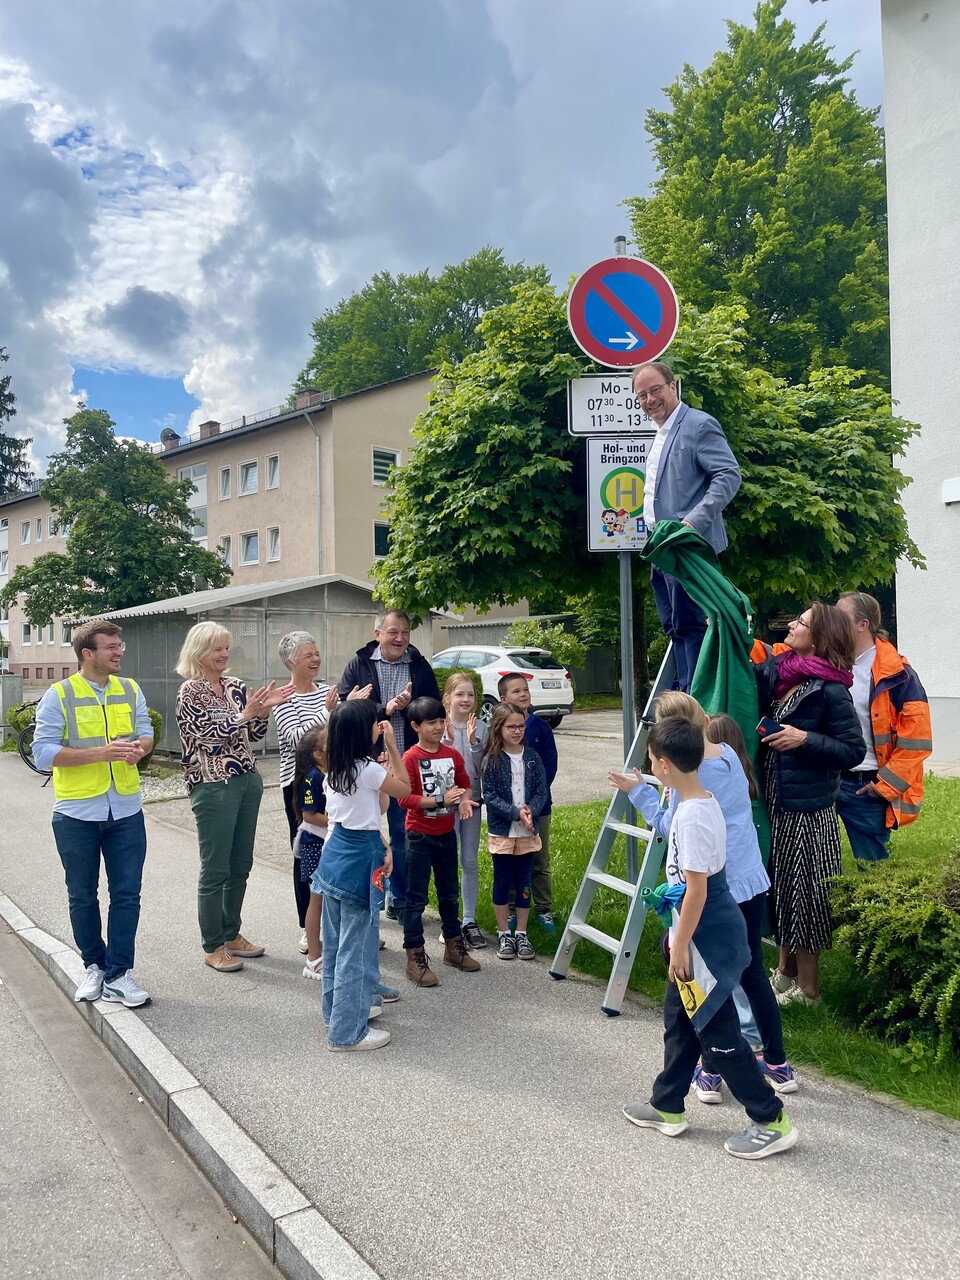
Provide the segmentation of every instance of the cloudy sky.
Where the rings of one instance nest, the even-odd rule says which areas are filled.
[[[40,463],[61,438],[60,421],[80,396],[111,413],[121,432],[155,440],[163,426],[229,419],[283,402],[310,349],[310,321],[379,270],[439,269],[488,243],[504,248],[509,260],[545,261],[559,284],[611,250],[613,235],[628,230],[621,199],[645,191],[653,175],[642,119],[686,61],[700,69],[725,42],[724,18],[750,22],[752,0],[199,0],[35,0],[0,5],[0,334],[18,402],[17,430],[33,434]],[[852,78],[864,105],[881,103],[879,0],[789,0],[786,11],[804,37],[822,20],[838,56],[860,50]]]

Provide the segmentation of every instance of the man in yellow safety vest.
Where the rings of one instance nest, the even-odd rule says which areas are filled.
[[[124,650],[119,625],[109,621],[91,621],[73,629],[72,642],[79,664],[79,673],[50,687],[38,704],[32,754],[41,769],[53,769],[55,800],[52,823],[55,841],[65,874],[72,930],[86,970],[74,998],[78,1001],[102,999],[136,1009],[150,1000],[133,973],[135,937],[140,913],[140,889],[147,846],[137,763],[153,749],[153,732],[143,694],[135,682],[119,676]],[[107,940],[104,944],[98,892],[101,855],[105,866],[109,893]]]

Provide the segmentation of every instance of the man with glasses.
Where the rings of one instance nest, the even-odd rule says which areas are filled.
[[[409,615],[401,610],[389,610],[378,616],[374,631],[374,640],[358,651],[345,667],[338,686],[341,699],[345,699],[356,688],[371,687],[370,697],[380,708],[380,716],[390,719],[401,754],[418,742],[417,734],[407,722],[405,711],[413,699],[424,697],[440,698],[440,692],[432,666],[410,642],[411,630]],[[388,827],[393,855],[393,868],[387,896],[387,916],[392,919],[402,918],[406,894],[405,813],[396,799],[391,798],[387,812]]]
[[[146,845],[138,762],[153,749],[153,732],[144,696],[134,681],[119,676],[124,651],[120,627],[109,621],[93,621],[73,629],[72,644],[80,666],[77,674],[50,687],[37,707],[33,755],[40,769],[53,769],[55,800],[52,822],[54,837],[65,874],[72,930],[87,971],[74,996],[76,1002],[101,999],[135,1009],[150,1001],[133,974],[135,939],[140,913],[140,893]],[[107,940],[104,944],[98,892],[101,856],[105,867],[109,894]]]
[[[672,369],[661,361],[640,364],[633,373],[634,395],[658,429],[647,459],[643,514],[647,529],[652,529],[657,520],[675,519],[697,530],[718,554],[728,545],[721,513],[740,488],[741,472],[719,424],[712,416],[681,403]],[[651,582],[658,614],[667,636],[673,642],[679,688],[689,691],[706,627],[706,618],[673,577],[651,567]]]

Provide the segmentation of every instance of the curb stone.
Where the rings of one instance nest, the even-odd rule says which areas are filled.
[[[287,1280],[380,1280],[376,1272],[222,1107],[131,1009],[98,1001],[75,1005],[170,1131]],[[0,892],[0,919],[20,938],[70,1000],[85,970],[81,959],[71,947],[35,926],[13,901]]]

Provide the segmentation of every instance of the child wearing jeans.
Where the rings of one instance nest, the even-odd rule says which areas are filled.
[[[482,797],[487,809],[488,849],[493,859],[493,902],[498,928],[498,958],[533,960],[536,952],[528,940],[527,929],[531,899],[531,881],[535,853],[541,847],[538,832],[540,815],[547,801],[548,791],[544,768],[538,753],[524,743],[525,717],[522,711],[506,702],[494,707],[481,775]],[[509,925],[509,900],[515,894],[516,934],[511,936]]]
[[[695,1066],[701,1057],[707,1070],[719,1074],[746,1111],[751,1124],[725,1142],[725,1151],[740,1159],[756,1160],[790,1149],[798,1136],[742,1035],[731,993],[749,959],[745,923],[727,886],[725,871],[726,828],[720,805],[702,786],[696,773],[705,755],[703,731],[681,717],[668,717],[655,723],[647,743],[653,772],[662,785],[677,793],[678,803],[670,829],[666,869],[668,885],[677,892],[668,944],[669,972],[664,1007],[664,1065],[653,1086],[650,1102],[631,1102],[622,1109],[627,1119],[640,1127],[651,1127],[670,1137],[681,1135],[688,1127],[683,1108]]]
[[[388,721],[378,722],[376,705],[364,699],[339,703],[329,719],[326,744],[327,772],[324,784],[330,832],[311,885],[312,893],[323,895],[323,1019],[328,1028],[328,1049],[339,1052],[379,1049],[390,1041],[390,1032],[368,1027],[368,1020],[379,1015],[382,1009],[372,1001],[379,976],[379,912],[383,903],[383,878],[391,873],[392,857],[381,841],[381,796],[404,798],[411,788]],[[389,770],[372,757],[381,735],[388,755]]]
[[[446,714],[446,725],[442,743],[454,747],[462,757],[471,787],[472,804],[471,815],[465,818],[458,811],[455,817],[461,872],[462,918],[462,934],[466,946],[478,949],[487,947],[487,941],[476,922],[479,870],[478,856],[481,824],[480,803],[480,766],[488,735],[487,726],[476,718],[476,690],[472,678],[462,672],[449,675],[444,687],[442,699]]]

